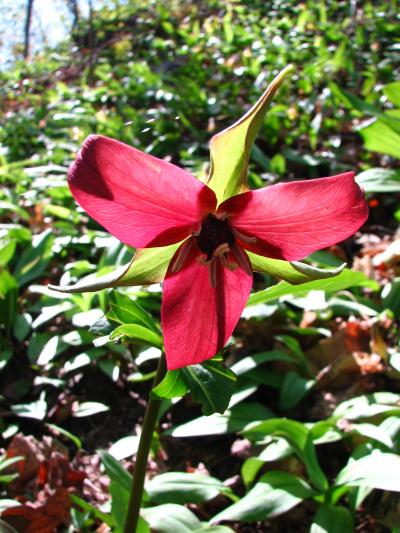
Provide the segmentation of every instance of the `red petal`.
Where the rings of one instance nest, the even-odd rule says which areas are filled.
[[[177,273],[173,273],[170,266],[163,285],[162,318],[162,325],[168,369],[171,370],[201,362],[212,357],[225,345],[238,321],[249,296],[253,278],[239,267],[234,272],[223,267],[219,261],[217,265],[216,280],[216,288],[211,287],[208,268],[196,260],[197,250],[193,250],[183,267]],[[173,259],[171,265],[175,264]]]
[[[368,216],[368,208],[364,198],[364,193],[355,181],[353,172],[350,172],[327,178],[279,184],[235,196],[222,203],[218,211],[228,213],[230,222],[235,229],[247,236],[254,236],[257,240],[256,244],[241,242],[242,246],[258,254],[273,258],[293,261],[301,259],[313,252],[344,240],[350,236],[364,223]]]
[[[120,142],[106,137],[91,135],[86,139],[76,160],[70,168],[68,179],[71,190],[77,202],[88,214],[112,234],[123,242],[136,248],[163,246],[178,242],[188,236],[206,214],[215,209],[216,201],[214,192],[190,174],[176,166],[142,152]]]

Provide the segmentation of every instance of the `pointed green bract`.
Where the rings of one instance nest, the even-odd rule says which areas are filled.
[[[177,243],[166,247],[142,249],[136,251],[135,255],[130,263],[105,274],[101,276],[91,275],[84,278],[73,285],[65,286],[61,286],[49,285],[49,288],[60,292],[71,293],[94,292],[107,288],[125,286],[148,285],[161,282],[164,278],[171,260],[181,243]]]
[[[336,276],[342,272],[346,264],[344,264],[337,268],[331,269],[321,269],[299,262],[290,262],[282,260],[272,259],[257,255],[247,251],[253,270],[256,271],[261,272],[286,281],[291,284],[295,285],[318,279],[324,279]]]
[[[277,75],[257,102],[247,113],[234,124],[213,137],[210,143],[211,165],[210,173],[206,184],[214,190],[219,203],[234,195],[248,190],[247,183],[247,171],[250,152],[252,146],[260,128],[268,106],[271,100],[286,77],[294,68],[290,64]]]

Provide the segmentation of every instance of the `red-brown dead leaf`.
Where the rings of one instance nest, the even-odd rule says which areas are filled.
[[[2,514],[1,518],[20,533],[54,533],[62,525],[68,524],[70,520],[70,515],[71,501],[67,490],[60,487],[56,491],[52,496],[50,496],[45,504],[36,508],[30,505],[23,505],[5,510]]]

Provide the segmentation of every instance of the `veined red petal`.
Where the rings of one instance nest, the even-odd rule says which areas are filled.
[[[215,209],[216,201],[214,192],[190,174],[176,166],[154,157],[122,143],[107,137],[91,135],[86,139],[76,160],[69,170],[68,183],[77,202],[88,214],[112,234],[123,242],[137,248],[164,246],[178,242],[188,236],[206,214]]]
[[[235,196],[223,202],[217,211],[229,214],[229,223],[243,235],[256,237],[258,241],[254,244],[239,240],[243,247],[258,254],[272,258],[294,261],[302,259],[313,252],[344,240],[353,234],[364,223],[368,216],[368,209],[362,189],[355,183],[353,171],[332,177],[279,184],[248,192]]]
[[[227,342],[240,317],[249,296],[252,285],[253,277],[240,268],[233,271],[223,267],[219,260],[216,260],[216,288],[211,287],[209,272],[207,266],[202,265],[195,259],[199,252],[194,249],[179,272],[173,273],[170,265],[163,286],[163,297],[161,314],[167,364],[169,370],[199,363],[214,356]],[[175,264],[173,259],[171,265]]]

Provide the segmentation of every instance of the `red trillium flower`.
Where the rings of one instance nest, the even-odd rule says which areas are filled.
[[[68,175],[69,186],[78,204],[94,219],[123,243],[136,248],[161,247],[182,242],[170,262],[164,279],[161,318],[168,369],[176,369],[187,365],[199,363],[215,355],[226,343],[239,319],[248,299],[252,285],[252,267],[247,251],[269,258],[297,261],[317,250],[346,239],[360,227],[367,217],[367,208],[363,192],[354,180],[354,172],[349,172],[326,178],[278,184],[233,195],[218,203],[216,195],[212,189],[181,168],[110,138],[91,135],[86,140]]]

